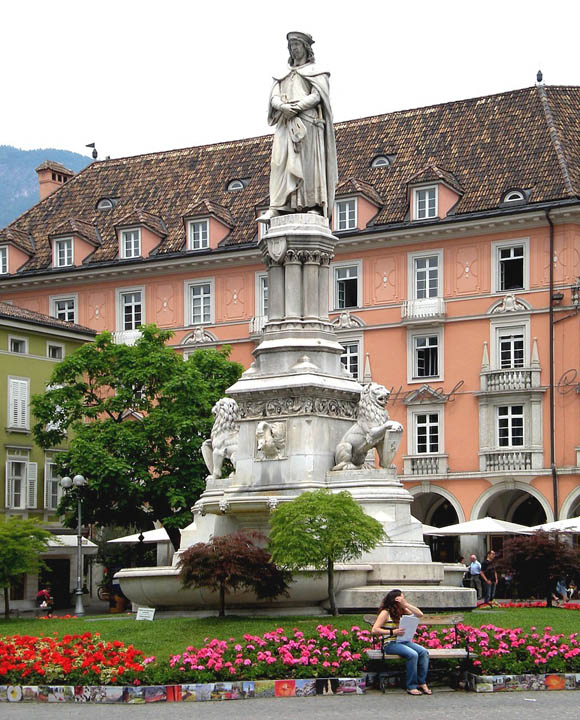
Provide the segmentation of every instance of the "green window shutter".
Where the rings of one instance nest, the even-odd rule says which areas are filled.
[[[8,426],[12,428],[17,428],[28,429],[28,381],[24,379],[9,378],[9,409]]]

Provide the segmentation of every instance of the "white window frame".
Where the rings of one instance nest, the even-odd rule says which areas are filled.
[[[199,218],[187,221],[188,229],[187,235],[188,249],[195,251],[203,250],[209,248],[210,238],[210,227],[209,218]],[[193,235],[195,226],[205,227],[205,238],[203,238],[203,230],[199,240],[199,244],[196,248],[194,245],[195,241]]]
[[[501,367],[501,353],[500,348],[501,338],[509,335],[522,334],[524,346],[524,361],[523,368],[528,368],[531,362],[530,353],[530,317],[524,318],[518,317],[517,323],[512,319],[492,320],[491,324],[490,343],[490,367],[495,370],[510,369]]]
[[[8,246],[3,244],[0,248],[0,275],[7,274],[9,273],[9,269],[8,258],[9,260]]]
[[[60,482],[60,476],[52,476],[52,467],[56,468],[56,463],[53,457],[49,456],[45,456],[44,475],[44,509],[50,511],[56,511],[59,503],[63,495],[63,489]],[[54,495],[52,486],[54,482],[56,489],[56,504],[52,504],[51,500]]]
[[[350,197],[348,198],[343,198],[335,201],[333,216],[333,226],[335,231],[344,231],[357,229],[358,225],[358,197]],[[340,219],[342,207],[346,211],[344,219]]]
[[[122,259],[132,259],[141,257],[142,253],[141,231],[140,227],[123,228],[120,232],[121,256]],[[135,233],[137,237],[133,237]]]
[[[343,349],[343,352],[340,358],[342,364],[352,375],[354,380],[359,380],[362,376],[364,372],[364,368],[362,367],[363,357],[361,352],[362,344],[362,339],[359,337],[350,338],[341,336],[338,339]],[[348,361],[348,358],[352,358],[356,356],[357,368],[357,372],[355,373],[351,370],[351,365]],[[356,347],[356,352],[348,354],[345,352],[347,347]],[[342,360],[347,357],[347,363],[345,364]]]
[[[184,315],[187,326],[215,325],[215,279],[211,277],[209,278],[201,278],[184,282],[184,290],[185,310]],[[192,297],[191,292],[194,287],[208,284],[210,287],[209,318],[210,319],[199,322],[193,322],[193,316]]]
[[[443,249],[434,249],[418,252],[408,253],[408,291],[407,295],[409,299],[416,300],[424,300],[428,301],[435,297],[443,297]],[[437,257],[437,295],[424,298],[417,298],[417,288],[415,266],[415,261],[422,258]]]
[[[414,328],[407,333],[407,384],[426,384],[433,382],[444,380],[444,327],[423,327],[421,328]],[[438,374],[431,376],[418,376],[416,373],[417,368],[415,355],[416,347],[416,338],[421,337],[432,337],[436,336],[438,340]]]
[[[422,456],[435,455],[441,455],[445,453],[444,439],[445,435],[444,419],[445,415],[443,406],[439,404],[433,404],[427,403],[413,405],[407,408],[407,425],[412,431],[408,433],[407,446],[408,455],[418,455]],[[437,415],[438,437],[438,447],[437,451],[419,452],[418,447],[418,435],[417,431],[418,417],[422,415]]]
[[[51,360],[59,362],[65,358],[65,344],[59,343],[49,340],[47,340],[46,345],[46,356]],[[51,357],[50,352],[50,348],[57,348],[61,350],[61,358],[57,358]]]
[[[7,429],[11,431],[30,431],[30,379],[16,376],[7,376]],[[20,396],[24,389],[24,403]]]
[[[10,353],[24,355],[28,355],[28,339],[23,337],[8,335],[8,349]],[[21,342],[24,344],[24,348],[22,352],[17,351],[12,349],[12,341]]]
[[[331,272],[330,303],[331,312],[353,309],[362,307],[362,259],[347,261],[336,263],[332,263],[330,268]],[[339,270],[356,266],[357,278],[357,302],[356,306],[347,306],[343,308],[339,307],[339,303],[338,280],[337,275]]]
[[[530,238],[520,238],[507,241],[496,241],[491,243],[492,287],[492,292],[505,294],[514,292],[515,293],[525,291],[529,289]],[[510,290],[501,289],[500,254],[501,250],[523,245],[523,287]]]
[[[37,509],[38,470],[37,463],[29,461],[29,450],[24,448],[9,447],[6,454],[5,471],[5,507],[11,509],[20,510],[33,509]],[[13,463],[18,463],[24,466],[21,478],[22,483],[20,489],[20,499],[18,505],[14,501],[14,476],[10,466]]]
[[[71,301],[73,302],[73,310],[74,320],[65,320],[68,322],[72,322],[77,323],[78,311],[78,293],[73,293],[71,294],[52,296],[49,297],[50,313],[51,317],[58,318],[57,309],[57,303]]]
[[[264,280],[268,281],[269,277],[267,272],[255,272],[255,317],[262,317],[266,320],[268,316],[268,310],[270,298],[269,297],[269,289],[266,291],[268,296],[266,302],[264,296]]]
[[[506,193],[503,200],[504,203],[510,203],[519,202],[525,200],[525,196],[521,191],[517,190],[511,190]]]
[[[71,235],[71,237],[53,239],[53,267],[70,267],[74,266],[74,239]],[[64,258],[64,262],[60,262],[60,247],[65,246]],[[68,247],[69,243],[70,245],[70,253]],[[69,258],[71,262],[68,262]]]
[[[495,406],[495,445],[497,449],[503,449],[507,450],[525,448],[526,446],[526,403],[522,401],[518,403],[507,402],[501,405],[499,404]],[[508,418],[508,438],[510,442],[505,445],[500,445],[500,408],[507,407],[509,412],[502,416]],[[521,435],[522,443],[513,445],[514,436],[512,419],[521,417],[522,421],[522,431]],[[513,407],[522,407],[521,415],[512,412]]]
[[[438,193],[439,187],[436,183],[435,185],[427,185],[413,188],[413,221],[434,219],[438,217]],[[428,203],[426,204],[425,213],[424,215],[420,215],[419,203],[420,203],[422,193],[427,193],[432,190],[434,191],[434,207],[431,213],[429,211],[429,207]]]
[[[139,292],[141,295],[141,321],[138,327],[146,323],[145,290],[145,286],[136,286],[132,287],[116,288],[116,314],[117,330],[120,332],[131,332],[138,328],[125,328],[125,324],[124,303],[123,299],[126,295]]]

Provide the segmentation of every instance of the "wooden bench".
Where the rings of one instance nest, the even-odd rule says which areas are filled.
[[[464,616],[460,614],[450,615],[425,615],[419,619],[419,626],[453,626],[454,630],[453,648],[424,648],[429,652],[430,659],[460,660],[460,675],[464,675],[470,667],[470,661],[474,656],[467,646],[460,647],[458,643],[464,639],[464,632],[457,627],[464,621]],[[381,649],[371,649],[365,650],[369,660],[379,664],[379,668],[391,660],[401,660],[401,656],[385,652],[389,642],[397,637],[392,633],[398,625],[390,622],[385,624],[382,628],[391,631],[388,636],[380,635]],[[372,627],[376,619],[377,615],[364,615],[363,620]]]

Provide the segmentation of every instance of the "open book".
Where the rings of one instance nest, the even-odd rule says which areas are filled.
[[[412,640],[417,629],[419,622],[419,618],[414,615],[403,615],[400,619],[399,628],[405,630],[405,634],[397,637],[397,641],[401,642],[408,641]]]

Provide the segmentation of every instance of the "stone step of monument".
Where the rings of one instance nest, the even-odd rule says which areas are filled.
[[[463,610],[471,609],[476,607],[476,594],[475,589],[440,585],[429,586],[419,585],[409,585],[401,587],[407,600],[424,611]],[[376,611],[385,595],[391,590],[400,587],[396,584],[370,585],[351,588],[339,591],[336,596],[336,603],[339,610],[344,612],[349,611],[357,612]],[[323,601],[322,605],[328,609],[328,601]]]
[[[392,585],[394,588],[398,585],[438,585],[443,584],[444,578],[444,564],[436,563],[414,562],[403,562],[399,563],[395,562],[381,563],[373,562],[373,571],[367,576],[367,582],[371,585]]]

